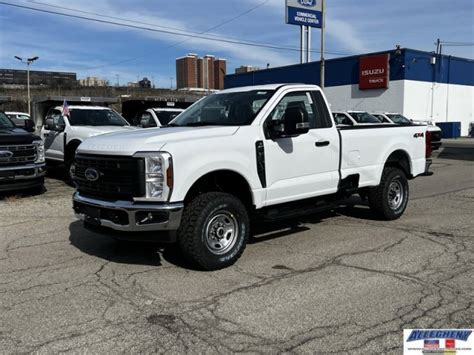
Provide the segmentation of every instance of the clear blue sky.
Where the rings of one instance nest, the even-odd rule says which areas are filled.
[[[156,33],[81,20],[0,5],[0,68],[24,68],[13,56],[39,56],[40,60],[34,64],[34,69],[78,72],[78,77],[95,76],[107,79],[114,83],[119,73],[121,83],[136,81],[137,77],[153,77],[157,86],[170,87],[170,78],[175,78],[175,58],[190,52],[201,54],[213,54],[228,60],[228,72],[241,65],[253,65],[263,67],[268,63],[274,66],[297,63],[298,53],[294,52],[242,46],[199,39],[192,39],[180,44],[185,38],[161,33]],[[327,51],[355,54],[394,48],[395,44],[433,52],[435,40],[474,42],[474,0],[327,0]],[[56,9],[45,4],[63,7],[188,31],[202,32],[259,4],[265,0],[84,0],[76,1],[43,0],[1,0],[10,3],[51,10]],[[298,46],[298,27],[284,24],[284,0],[269,0],[265,4],[254,11],[211,32],[222,36],[294,47]],[[470,58],[474,58],[474,47],[445,47],[445,53]],[[319,49],[319,33],[316,29],[313,36],[313,49]],[[96,18],[100,17],[75,12],[77,14]],[[312,58],[317,60],[318,54],[314,53]],[[66,13],[74,12],[55,8]]]

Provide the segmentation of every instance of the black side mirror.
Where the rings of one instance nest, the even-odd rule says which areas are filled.
[[[277,120],[268,120],[266,123],[267,128],[268,132],[268,137],[266,138],[274,139],[282,137],[285,135],[285,126],[283,120],[279,119]]]
[[[25,119],[25,130],[30,133],[35,132],[36,128],[35,126],[35,122],[31,119],[27,119],[26,121]]]
[[[305,119],[305,115],[303,111],[300,107],[290,107],[285,110],[284,122],[285,130],[285,135],[289,136],[293,136],[307,133],[310,127],[309,122]]]
[[[45,129],[49,130],[53,130],[55,129],[54,124],[54,120],[51,118],[47,118],[44,125]]]

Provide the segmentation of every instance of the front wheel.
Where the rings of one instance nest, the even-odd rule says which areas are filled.
[[[400,218],[403,214],[407,206],[409,197],[409,188],[408,181],[404,172],[398,168],[388,167],[383,170],[381,181],[379,186],[370,189],[368,198],[370,208],[379,216],[387,220],[394,220]]]
[[[240,200],[230,194],[218,192],[211,192],[202,194],[194,198],[185,208],[178,234],[179,246],[185,257],[205,270],[217,270],[231,265],[236,262],[243,252],[249,237],[249,218],[245,207]]]

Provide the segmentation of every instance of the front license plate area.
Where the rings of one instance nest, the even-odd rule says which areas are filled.
[[[88,217],[92,219],[100,219],[101,217],[101,212],[99,208],[89,207],[91,206],[85,206],[84,209],[84,214]]]

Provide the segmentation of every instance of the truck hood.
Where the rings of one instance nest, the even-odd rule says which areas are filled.
[[[82,139],[113,132],[120,132],[134,130],[136,129],[136,127],[128,126],[71,126],[71,131],[75,134],[73,135],[79,137]]]
[[[125,132],[117,132],[103,135],[85,140],[78,148],[78,153],[95,154],[120,155],[132,155],[139,151],[160,151],[166,143],[175,143],[181,141],[199,140],[233,135],[238,129],[238,127],[207,126],[205,127],[174,127],[146,129],[141,129]]]
[[[0,128],[0,145],[9,144],[30,144],[36,140],[40,140],[40,137],[37,136],[25,131],[25,130],[18,128]]]

